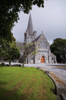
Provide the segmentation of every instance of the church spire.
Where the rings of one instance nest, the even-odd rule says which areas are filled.
[[[33,26],[32,21],[31,14],[30,14],[28,22],[28,24],[26,32],[24,34],[24,42],[27,43],[31,43],[36,37],[36,31],[33,31]]]
[[[27,29],[29,32],[29,34],[32,34],[33,32],[33,27],[31,15],[30,13],[28,24]]]

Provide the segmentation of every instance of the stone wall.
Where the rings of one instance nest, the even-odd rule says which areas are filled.
[[[36,50],[39,52],[35,55],[35,63],[41,63],[41,57],[43,56],[45,60],[45,63],[48,63],[48,51],[45,49],[40,49]]]

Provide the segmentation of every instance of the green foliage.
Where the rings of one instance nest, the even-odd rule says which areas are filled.
[[[34,56],[37,52],[36,50],[35,52],[35,47],[34,43],[26,43],[28,44],[24,44],[22,48],[23,52],[23,55],[21,59],[20,57],[20,62],[24,62],[25,63],[27,57],[31,52]]]
[[[4,67],[6,65],[4,63],[0,63],[0,67]]]
[[[32,5],[37,5],[39,7],[43,7],[44,5],[44,0],[0,0],[0,38],[2,38],[10,40],[12,39],[11,31],[14,25],[14,22],[17,22],[19,18],[18,14],[21,10],[25,13],[26,13],[30,12],[28,11],[32,9]]]
[[[66,63],[66,39],[57,38],[57,40],[56,38],[51,46],[50,45],[51,52],[55,54],[57,58],[57,62],[62,63]]]
[[[33,55],[36,55],[38,52],[39,51],[33,51]]]
[[[54,83],[52,81],[46,74],[43,74],[45,73],[35,68],[31,68],[25,67],[27,68],[11,67],[0,67],[0,100],[57,100],[55,93],[54,95],[53,92],[51,90],[55,89]]]
[[[1,45],[0,50],[0,57],[4,60],[9,60],[10,63],[12,61],[10,60],[18,59],[20,57],[20,53],[17,47],[16,48],[16,44],[15,41],[9,42],[6,40],[2,39],[0,43],[0,47]]]

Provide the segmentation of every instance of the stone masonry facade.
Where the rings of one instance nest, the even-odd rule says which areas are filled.
[[[26,59],[26,63],[56,63],[56,56],[55,55],[51,53],[50,46],[46,38],[45,37],[43,31],[37,38],[36,35],[37,37],[37,32],[32,30],[34,29],[33,28],[31,15],[30,14],[29,19],[27,29],[25,33],[24,34],[24,44],[29,45],[27,44],[32,43],[33,44],[35,49],[32,50],[28,55]]]

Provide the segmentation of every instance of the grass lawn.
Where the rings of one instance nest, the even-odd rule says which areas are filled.
[[[58,100],[55,94],[53,94],[52,90],[55,88],[53,83],[50,78],[41,71],[35,68],[31,68],[25,67],[27,68],[15,67],[0,67],[0,100]]]

